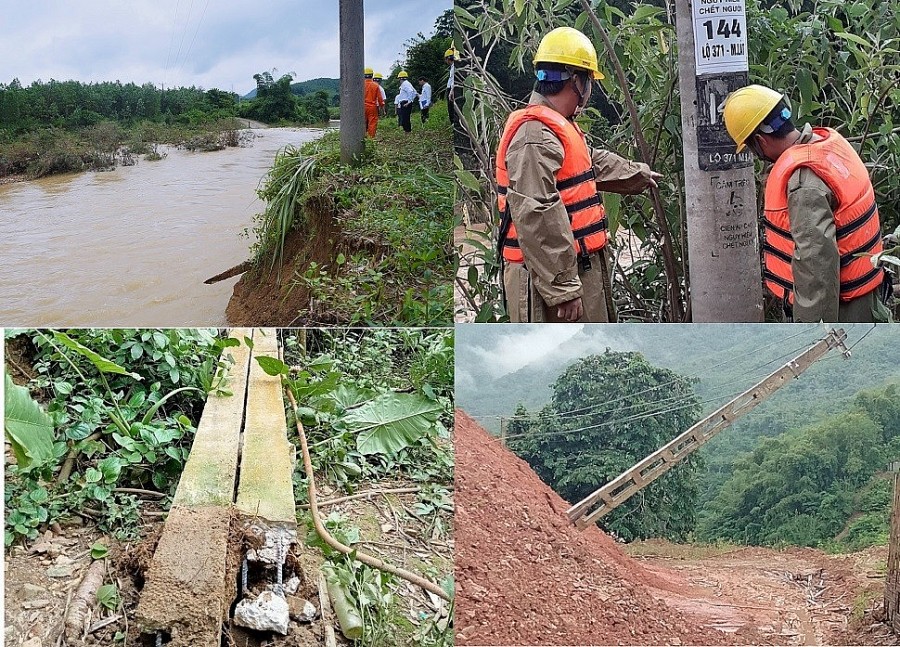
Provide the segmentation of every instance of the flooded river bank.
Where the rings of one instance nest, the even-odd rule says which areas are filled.
[[[318,138],[325,132],[320,129],[275,128],[253,131],[257,136],[250,147],[200,154],[169,148],[166,159],[155,162],[141,161],[135,166],[118,168],[113,171],[50,177],[0,186],[0,320],[6,326],[196,326],[225,325],[225,309],[237,277],[209,286],[202,281],[249,258],[249,239],[241,235],[264,205],[255,196],[259,181],[271,167],[277,151],[290,143],[296,145]]]

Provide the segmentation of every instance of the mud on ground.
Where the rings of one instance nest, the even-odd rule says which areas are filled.
[[[142,528],[143,541],[124,545],[109,537],[104,537],[94,526],[75,525],[61,528],[59,532],[47,531],[37,540],[25,546],[13,546],[4,558],[5,586],[5,621],[4,644],[10,647],[53,647],[67,644],[63,637],[65,618],[75,592],[92,560],[90,554],[90,547],[98,541],[110,549],[104,583],[116,583],[121,601],[121,607],[115,612],[95,607],[87,623],[90,629],[118,615],[118,619],[91,632],[76,645],[113,645],[116,632],[127,633],[134,624],[134,613],[142,581],[142,570],[146,567],[162,526],[161,522],[154,520],[144,524]]]
[[[307,324],[340,323],[329,320],[328,313],[317,311],[314,303],[310,303],[309,292],[296,277],[305,273],[312,262],[328,271],[334,271],[337,255],[342,254],[349,258],[354,251],[366,250],[373,258],[380,258],[386,252],[372,241],[350,241],[343,237],[341,226],[336,217],[337,208],[330,196],[318,196],[308,200],[304,208],[305,222],[296,225],[286,236],[283,255],[284,261],[280,268],[271,268],[267,265],[247,271],[237,282],[226,309],[226,318],[231,326],[302,326]]]
[[[851,556],[830,556],[813,549],[770,550],[757,548],[704,552],[696,546],[675,546],[664,542],[636,544],[626,549],[594,526],[580,533],[564,515],[569,505],[540,480],[526,463],[512,454],[461,411],[456,412],[456,519],[457,641],[459,645],[681,644],[769,644],[788,645],[861,644],[865,638],[846,621],[868,589],[882,548]],[[638,560],[627,555],[626,550],[642,556]]]

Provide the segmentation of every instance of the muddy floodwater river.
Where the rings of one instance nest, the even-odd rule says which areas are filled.
[[[249,258],[250,239],[240,236],[264,206],[255,193],[260,180],[271,167],[277,151],[289,144],[298,144],[321,137],[323,130],[272,128],[252,131],[257,136],[248,147],[205,153],[168,149],[168,157],[157,162],[145,161],[109,172],[94,172],[52,177],[0,186],[0,324],[7,326],[225,326],[225,309],[237,277],[208,286],[203,281]]]

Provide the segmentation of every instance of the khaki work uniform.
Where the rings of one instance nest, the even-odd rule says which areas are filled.
[[[878,289],[850,301],[840,301],[840,256],[837,245],[834,211],[837,205],[833,193],[826,183],[809,168],[800,166],[791,176],[788,183],[788,206],[791,230],[795,245],[795,250],[791,264],[794,288],[793,321],[813,323],[820,322],[862,323],[887,322],[891,316],[878,297]],[[797,143],[802,144],[810,143],[814,137],[811,125],[806,124]]]
[[[512,138],[506,156],[509,185],[506,197],[525,263],[506,263],[503,276],[507,310],[512,322],[563,322],[557,315],[557,306],[579,297],[583,299],[584,313],[580,322],[608,322],[617,320],[611,296],[610,267],[605,248],[589,256],[591,268],[587,271],[579,264],[567,211],[556,188],[556,175],[562,166],[564,151],[562,144],[547,126],[537,120],[524,123]],[[626,194],[640,193],[650,186],[650,169],[646,164],[633,162],[606,150],[590,149],[598,190]],[[533,91],[529,104],[552,107],[545,97]]]

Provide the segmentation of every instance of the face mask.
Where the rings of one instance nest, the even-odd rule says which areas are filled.
[[[765,162],[773,163],[775,161],[765,155],[759,146],[756,139],[755,140],[755,135],[751,135],[751,137],[746,141],[746,145],[757,158]]]
[[[590,99],[591,89],[590,85],[591,81],[587,75],[578,74],[574,77],[575,81],[575,90],[579,97],[579,103],[574,112],[573,118],[577,118],[585,109]],[[581,82],[580,87],[579,86],[579,81]]]

